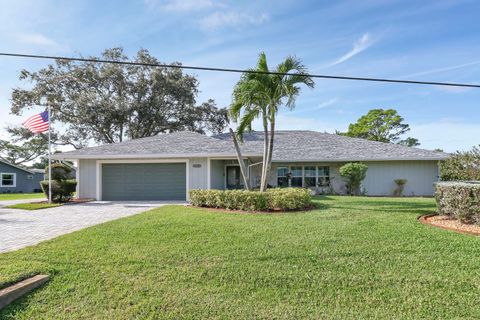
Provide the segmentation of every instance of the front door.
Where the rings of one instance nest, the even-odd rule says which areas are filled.
[[[226,169],[226,188],[229,189],[243,189],[244,187],[243,179],[241,178],[241,174],[240,167],[238,166],[227,166]]]

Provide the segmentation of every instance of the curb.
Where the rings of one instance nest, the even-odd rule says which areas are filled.
[[[0,290],[0,310],[14,301],[19,298],[20,298],[35,289],[42,285],[51,278],[47,275],[37,275],[32,277],[28,278],[10,286],[4,289]]]
[[[455,228],[443,226],[433,224],[428,221],[428,218],[439,215],[435,213],[431,214],[429,214],[420,216],[416,219],[423,224],[438,228],[455,232],[460,234],[476,236],[480,236],[480,233],[469,231],[464,230],[460,230]]]

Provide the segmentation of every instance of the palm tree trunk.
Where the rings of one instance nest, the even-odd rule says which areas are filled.
[[[246,169],[238,142],[234,132],[231,128],[229,130],[232,137],[236,152],[237,156],[237,158],[240,168],[241,173],[244,183],[246,189],[250,191],[250,185],[248,179],[247,169]]]
[[[264,147],[262,163],[262,169],[261,180],[260,191],[263,192],[266,190],[267,184],[267,167],[268,147],[268,121],[266,116],[264,113],[263,117],[264,137]]]
[[[273,154],[274,137],[275,133],[275,114],[272,114],[270,121],[270,136],[269,138],[267,158],[265,174],[265,179],[267,179],[271,169],[271,165]]]

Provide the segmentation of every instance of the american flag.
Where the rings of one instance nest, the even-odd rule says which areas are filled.
[[[22,123],[24,127],[25,127],[33,133],[35,134],[45,132],[49,130],[49,122],[48,111],[45,111],[41,113],[30,117]]]

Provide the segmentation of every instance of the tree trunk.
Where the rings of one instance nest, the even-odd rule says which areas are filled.
[[[262,169],[261,178],[260,191],[263,192],[266,190],[267,182],[267,166],[268,146],[268,124],[266,116],[266,114],[264,114],[263,122],[264,132],[264,149],[262,163]]]
[[[275,133],[275,115],[272,115],[272,117],[270,120],[270,134],[268,146],[267,160],[266,165],[265,175],[265,179],[267,179],[271,169],[271,165],[273,154],[274,137]]]
[[[247,170],[245,166],[245,164],[242,157],[240,148],[236,137],[234,131],[230,128],[229,130],[232,137],[235,148],[237,154],[237,158],[240,168],[241,173],[244,183],[246,189],[250,191],[250,186],[249,184]]]

